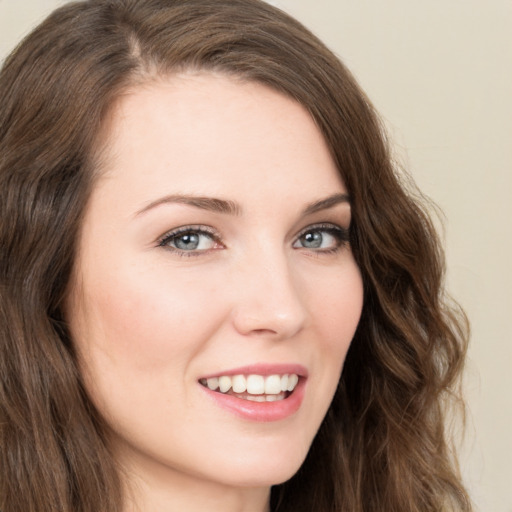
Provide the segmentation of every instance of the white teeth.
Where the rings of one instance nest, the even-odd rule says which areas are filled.
[[[207,386],[210,390],[214,390],[218,388],[218,378],[214,377],[212,378],[207,379]]]
[[[284,393],[293,391],[297,385],[299,378],[296,374],[273,375],[265,376],[253,374],[247,376],[241,375],[212,377],[207,379],[201,379],[200,382],[211,390],[218,390],[223,393],[227,393],[231,390],[237,394],[248,394],[247,399],[257,401],[273,401],[274,397],[285,396]],[[261,396],[264,400],[258,400]]]
[[[246,391],[247,387],[246,380],[245,376],[241,375],[236,375],[232,377],[232,386],[233,392],[238,393],[243,393]]]
[[[281,392],[281,379],[279,375],[272,375],[265,378],[265,394],[270,394],[275,395]]]
[[[230,377],[228,376],[222,376],[218,378],[219,384],[219,388],[222,393],[225,393],[229,391],[229,390],[232,386],[232,382]]]
[[[283,392],[288,390],[288,382],[289,378],[288,374],[284,374],[286,375],[281,376],[281,391],[283,391]]]
[[[246,399],[250,401],[261,402],[265,402],[266,401],[266,397],[263,395],[249,395],[244,399]]]
[[[259,395],[265,393],[265,380],[263,376],[259,375],[249,375],[247,378],[247,393],[254,395]]]
[[[279,401],[285,399],[286,397],[285,393],[281,393],[276,395],[272,394],[268,395],[248,395],[244,397],[239,397],[250,401],[263,402],[270,402]]]
[[[287,391],[293,391],[295,388],[298,382],[298,377],[296,374],[292,374],[290,376],[289,374],[288,385]]]

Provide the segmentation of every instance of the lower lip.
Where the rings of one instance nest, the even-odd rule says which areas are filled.
[[[204,391],[210,397],[221,407],[244,419],[259,422],[270,422],[283,420],[294,414],[300,407],[304,398],[305,382],[306,379],[300,378],[296,387],[292,393],[285,399],[272,402],[256,402],[242,399],[234,396],[211,390],[203,385],[199,384]]]

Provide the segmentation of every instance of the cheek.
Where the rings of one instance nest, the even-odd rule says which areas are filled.
[[[319,385],[324,391],[326,397],[332,397],[337,387],[347,352],[354,336],[361,314],[363,303],[363,287],[361,274],[354,261],[349,265],[345,266],[343,271],[324,280],[320,293],[310,294],[310,310],[314,312],[314,323],[317,334],[319,356],[321,362],[317,371],[313,372],[314,378],[318,378]]]
[[[361,315],[363,303],[363,287],[361,273],[353,260],[337,272],[333,272],[323,277],[316,293],[309,291],[306,296],[310,298],[309,309],[314,312],[314,321],[317,328],[322,334],[319,338],[324,341],[325,345],[334,355],[338,354],[341,356],[346,352],[354,334]]]
[[[211,292],[206,284],[199,290],[196,279],[187,278],[186,273],[178,279],[168,279],[163,273],[135,271],[130,267],[125,270],[118,267],[115,272],[106,270],[87,280],[88,286],[81,295],[80,306],[74,315],[75,339],[88,365],[104,365],[106,369],[114,366],[119,372],[124,371],[132,380],[135,372],[142,374],[166,368],[171,360],[174,367],[184,366],[215,329],[222,316],[217,302],[211,300]]]

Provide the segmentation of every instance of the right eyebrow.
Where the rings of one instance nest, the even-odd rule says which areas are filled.
[[[239,204],[234,201],[208,197],[191,195],[174,194],[162,197],[151,202],[138,211],[135,216],[141,215],[163,204],[183,204],[195,207],[201,209],[218,213],[233,215],[241,215],[241,208]]]

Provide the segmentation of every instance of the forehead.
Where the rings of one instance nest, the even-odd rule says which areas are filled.
[[[298,103],[276,91],[258,83],[241,81],[231,77],[202,72],[181,74],[163,78],[135,88],[120,98],[114,108],[106,132],[106,157],[103,171],[108,181],[115,181],[120,186],[133,184],[139,195],[152,194],[163,187],[171,188],[165,192],[243,195],[256,193],[258,189],[268,184],[266,193],[283,193],[283,188],[297,189],[306,180],[315,193],[326,195],[343,186],[324,139],[309,113]]]

